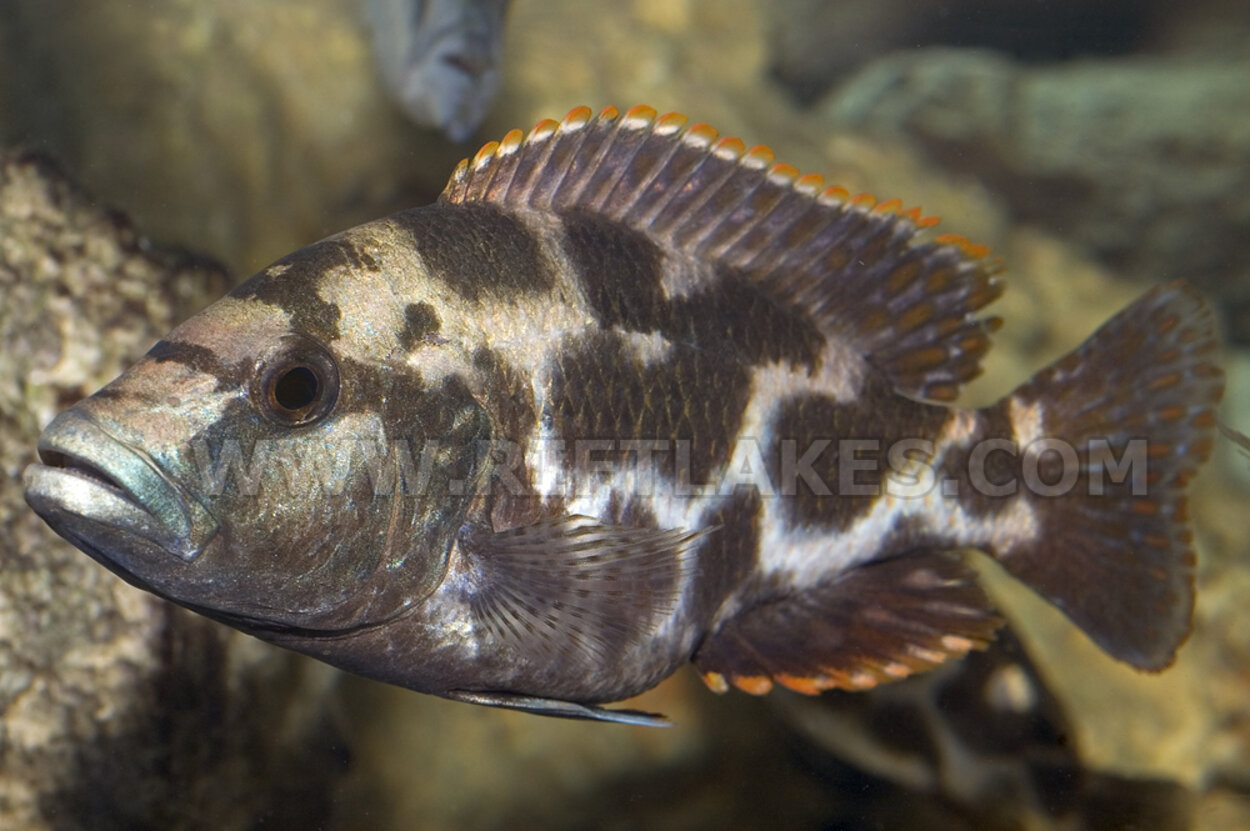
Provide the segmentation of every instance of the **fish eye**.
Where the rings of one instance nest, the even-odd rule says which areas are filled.
[[[289,426],[300,426],[313,423],[325,417],[332,409],[337,399],[339,388],[339,380],[336,364],[324,348],[306,337],[293,335],[282,339],[277,348],[261,361],[253,398],[262,414],[272,421]]]

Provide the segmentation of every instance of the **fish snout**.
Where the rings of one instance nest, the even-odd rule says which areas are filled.
[[[43,432],[38,443],[39,463],[29,465],[23,474],[26,502],[58,533],[98,558],[103,555],[112,565],[141,577],[144,570],[137,561],[163,552],[185,563],[194,560],[217,531],[217,523],[200,502],[187,494],[149,455],[115,437],[91,417],[75,408],[59,414]]]

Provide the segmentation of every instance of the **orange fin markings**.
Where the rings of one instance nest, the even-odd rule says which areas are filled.
[[[811,696],[832,689],[862,690],[904,678],[989,644],[1002,622],[978,584],[975,573],[953,552],[916,551],[901,556],[860,566],[809,588],[742,611],[723,622],[694,655],[694,662],[709,687],[721,693],[731,685],[752,695],[763,695],[777,685]]]
[[[660,115],[651,107],[635,106],[622,113],[610,106],[595,116],[587,106],[573,109],[562,121],[542,120],[523,138],[515,131],[483,147],[473,159],[457,167],[440,200],[446,203],[486,202],[512,209],[561,213],[574,210],[606,217],[647,236],[669,256],[691,258],[739,274],[781,306],[803,314],[826,337],[848,342],[868,363],[886,375],[898,392],[916,398],[948,401],[977,373],[998,319],[978,312],[1000,295],[999,264],[988,259],[988,249],[953,233],[926,239],[923,232],[938,221],[891,199],[879,202],[871,193],[856,196],[781,161],[765,145],[752,146],[674,113]],[[900,333],[894,321],[922,319],[920,324]]]

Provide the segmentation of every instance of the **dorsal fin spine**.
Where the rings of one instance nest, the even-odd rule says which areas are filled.
[[[678,141],[671,141],[666,154],[662,159],[658,159],[654,171],[647,181],[648,192],[651,185],[661,173],[667,173],[675,178],[686,179],[705,158],[700,151],[688,142],[689,131]],[[635,200],[620,217],[633,227],[645,227],[653,229],[657,233],[661,233],[658,218],[678,194],[678,189],[665,189],[659,197],[651,200]]]
[[[671,112],[658,117],[656,121],[655,131],[658,135],[667,136],[675,134],[681,131],[688,124],[688,119],[683,114],[675,112]]]
[[[732,262],[732,258],[728,254],[745,236],[761,224],[768,212],[768,208],[780,198],[782,194],[775,194],[768,206],[754,212],[750,218],[742,223],[713,225],[711,230],[703,234],[700,246],[697,250],[702,255],[709,258]],[[744,202],[749,198],[756,199],[765,188],[776,190],[768,180],[760,179],[736,195],[736,199]]]
[[[472,168],[475,173],[485,169],[494,156],[499,146],[499,141],[490,141],[481,147],[472,160]]]
[[[649,226],[652,231],[662,238],[677,241],[672,228],[680,220],[691,215],[709,201],[724,182],[732,176],[736,169],[711,152],[699,156],[686,179],[687,187],[671,189],[665,205],[657,212]]]
[[[621,155],[612,165],[600,165],[598,158],[592,163],[597,173],[602,170],[603,176],[593,176],[588,180],[587,189],[589,197],[582,200],[588,209],[613,215],[605,207],[616,187],[629,170],[650,133],[651,119],[645,118],[647,112],[635,113],[638,108],[632,108],[618,123],[616,128],[605,140],[601,154],[610,148]],[[620,137],[626,133],[636,134],[625,140]],[[651,113],[654,118],[654,109],[644,108]],[[630,142],[622,149],[626,141]]]
[[[522,146],[515,156],[516,162],[506,190],[497,197],[501,202],[514,198],[514,194],[526,194],[527,199],[531,181],[537,172],[542,170],[550,153],[556,137],[561,127],[560,123],[551,119],[544,119],[534,126],[526,138]],[[528,154],[519,151],[539,145],[543,146],[541,152],[534,154]]]
[[[613,123],[599,118],[573,131],[563,133],[559,139],[561,145],[568,145],[567,164],[562,165],[563,173],[551,191],[549,205],[558,210],[581,202],[581,197],[587,190],[593,178],[593,173],[599,170],[598,162],[611,144],[610,140],[615,130],[611,127]],[[553,157],[565,148],[559,145],[553,152]],[[584,171],[592,171],[592,176],[585,175]]]
[[[644,129],[652,126],[658,115],[655,109],[646,105],[635,105],[626,111],[620,122],[621,127],[627,129]]]
[[[713,146],[713,154],[726,161],[737,163],[741,162],[746,153],[745,143],[739,138],[731,136],[727,136],[719,139]]]
[[[637,198],[638,193],[647,193],[661,172],[668,171],[677,166],[674,157],[681,147],[680,143],[672,140],[672,134],[662,135],[654,130],[644,135],[628,165],[624,167],[604,205],[604,210],[607,215],[632,227],[647,227],[646,214],[650,207],[648,200]]]
[[[771,148],[766,145],[761,144],[753,147],[745,153],[741,160],[742,166],[751,169],[762,170],[775,162],[775,157]]]
[[[584,105],[572,108],[561,123],[562,132],[567,132],[583,128],[593,118],[593,112],[590,107]],[[610,117],[614,119],[616,110],[610,106],[601,111],[600,118]]]
[[[815,197],[818,194],[824,183],[824,178],[820,174],[812,173],[801,175],[795,182],[793,186],[795,191],[809,198]]]
[[[792,165],[785,163],[777,163],[772,166],[767,175],[768,180],[778,185],[788,187],[792,187],[799,177],[799,170]]]
[[[686,206],[682,216],[685,221],[676,227],[670,227],[665,235],[677,247],[706,257],[711,255],[704,244],[717,229],[717,223],[708,221],[723,212],[720,206],[735,201],[732,196],[726,200],[721,193],[726,189],[735,189],[739,200],[758,187],[758,182],[748,184],[735,175],[739,169],[734,156],[732,161],[714,152],[707,159],[730,163],[722,164],[722,170],[713,174],[715,184],[700,188],[702,198],[691,200]]]
[[[560,191],[571,170],[571,166],[567,162],[576,155],[584,141],[586,133],[585,128],[590,116],[589,108],[585,108],[585,121],[576,110],[570,113],[561,124],[560,128],[548,142],[540,164],[535,166],[534,184],[522,196],[527,204],[538,206],[548,204],[554,195]]]
[[[831,185],[823,190],[817,200],[823,204],[830,206],[835,206],[849,201],[849,192],[845,187],[838,185]]]
[[[553,119],[541,119],[535,126],[526,137],[526,143],[534,143],[547,140],[557,132],[561,124]]]
[[[706,149],[718,138],[719,132],[713,127],[705,123],[697,123],[689,128],[683,138],[683,142],[697,149]]]

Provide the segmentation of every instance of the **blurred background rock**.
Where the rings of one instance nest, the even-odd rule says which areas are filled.
[[[996,311],[1007,320],[985,374],[967,400],[989,401],[1077,342],[1151,282],[1186,276],[1220,301],[1234,342],[1250,341],[1250,83],[1250,6],[1233,0],[1190,3],[793,0],[514,0],[508,10],[502,89],[477,138],[463,146],[407,122],[380,83],[358,0],[8,0],[0,5],[0,143],[26,148],[8,161],[0,226],[4,496],[0,517],[0,828],[330,828],[660,827],[1019,828],[1250,827],[1250,563],[1241,504],[1250,496],[1250,462],[1225,443],[1194,489],[1200,593],[1194,634],[1175,667],[1158,677],[1139,675],[1104,658],[1053,610],[984,567],[1019,636],[1020,652],[997,658],[1026,667],[1039,702],[1037,744],[1063,762],[1056,782],[1035,781],[1008,805],[988,805],[973,785],[989,749],[944,762],[931,724],[955,711],[931,704],[951,684],[988,723],[998,700],[976,661],[877,694],[822,699],[713,697],[689,671],[664,684],[639,705],[669,713],[678,725],[668,732],[560,722],[444,702],[342,676],[192,617],[126,587],[49,533],[24,509],[14,478],[33,456],[35,435],[55,410],[100,385],[191,309],[280,255],[352,224],[433,199],[456,161],[507,130],[586,105],[649,103],[774,147],[779,158],[851,188],[922,205],[950,230],[989,244],[1008,264],[1009,289]],[[1250,359],[1232,347],[1227,421],[1250,432]],[[870,763],[883,749],[928,761],[930,778],[887,777]],[[870,729],[876,711],[917,729],[885,735]],[[86,191],[74,189],[31,153],[53,157]],[[828,723],[859,725],[860,744],[836,742],[856,731],[819,729]],[[204,252],[194,259],[161,252],[172,248]],[[133,227],[92,200],[133,217]]]

